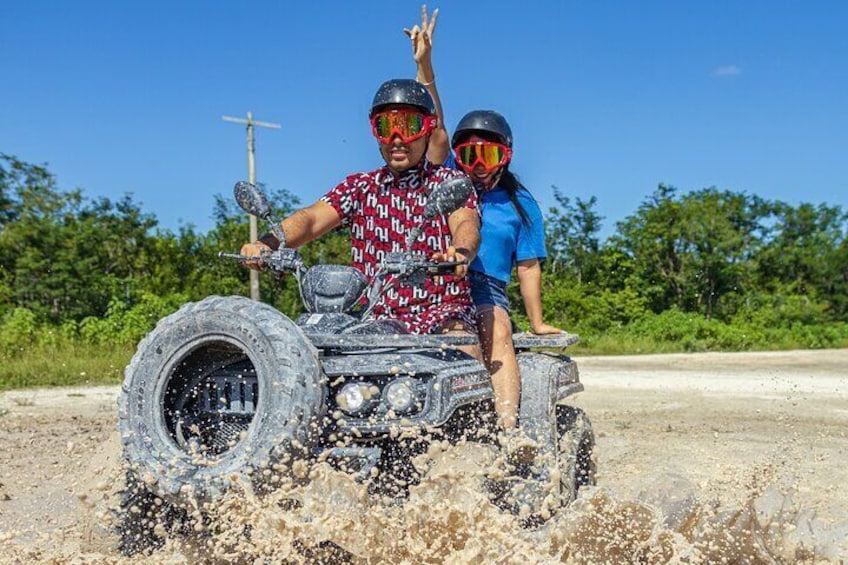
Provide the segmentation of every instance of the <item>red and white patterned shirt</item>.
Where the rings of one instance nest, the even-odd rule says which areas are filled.
[[[350,229],[352,264],[371,279],[387,252],[404,252],[407,234],[422,221],[424,208],[430,191],[442,182],[464,173],[424,161],[421,166],[396,174],[386,166],[373,171],[351,175],[321,198],[334,208],[342,220],[342,225]],[[423,334],[439,331],[444,323],[458,319],[474,328],[474,312],[467,278],[449,276],[426,277],[423,286],[413,286],[398,280],[384,293],[373,311],[376,318],[392,318],[404,322],[412,333]],[[424,224],[423,235],[412,245],[412,251],[424,253],[428,259],[435,252],[445,252],[451,244],[452,239],[447,216],[440,215]],[[472,194],[464,206],[477,210],[477,195]]]

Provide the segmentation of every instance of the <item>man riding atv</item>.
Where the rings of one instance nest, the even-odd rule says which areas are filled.
[[[431,134],[437,126],[434,101],[424,86],[413,80],[395,79],[383,83],[374,97],[370,113],[372,131],[386,165],[376,170],[351,175],[311,206],[296,212],[281,222],[282,242],[272,233],[242,247],[241,255],[257,256],[280,247],[297,248],[340,226],[350,228],[352,263],[370,279],[387,253],[403,251],[408,236],[420,223],[424,206],[431,191],[437,184],[463,174],[430,162],[425,158]],[[435,261],[456,261],[454,276],[428,277],[421,286],[400,280],[373,308],[375,319],[389,318],[401,321],[412,334],[476,334],[476,329],[468,282],[465,278],[468,264],[474,259],[480,242],[476,194],[472,193],[463,207],[448,215],[440,215],[428,221],[409,251],[424,253]],[[459,347],[476,358],[482,359],[478,345]],[[247,265],[258,270],[261,262],[249,261]]]

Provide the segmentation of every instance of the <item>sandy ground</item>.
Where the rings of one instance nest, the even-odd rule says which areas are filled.
[[[597,435],[598,486],[614,500],[653,500],[674,480],[689,483],[701,505],[730,506],[760,493],[766,485],[791,490],[796,517],[802,515],[826,525],[815,542],[823,547],[811,562],[848,563],[842,526],[848,522],[848,350],[761,353],[673,355],[576,358],[586,390],[572,402],[587,411]],[[36,561],[63,563],[73,556],[81,562],[99,562],[80,553],[79,497],[92,487],[92,463],[102,456],[115,427],[117,387],[25,390],[0,394],[0,563]]]

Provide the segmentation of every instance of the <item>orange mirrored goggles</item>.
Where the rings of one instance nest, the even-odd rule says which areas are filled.
[[[428,116],[418,112],[407,110],[391,110],[376,113],[371,119],[372,133],[382,144],[389,144],[396,135],[400,137],[403,143],[409,143],[424,136],[436,127],[437,121],[436,116]]]
[[[480,164],[488,172],[505,165],[511,160],[512,149],[500,143],[484,141],[463,143],[458,145],[454,149],[455,157],[458,164],[467,172],[471,172]]]

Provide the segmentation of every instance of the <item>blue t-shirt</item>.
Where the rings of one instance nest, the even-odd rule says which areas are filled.
[[[483,273],[506,283],[510,282],[512,270],[517,262],[532,259],[543,259],[547,256],[545,247],[543,217],[538,205],[529,192],[525,190],[519,190],[516,195],[529,220],[527,224],[523,223],[505,188],[497,186],[492,189],[478,194],[481,217],[481,242],[478,254],[470,266],[471,270]],[[452,153],[445,161],[445,166],[458,168]]]

